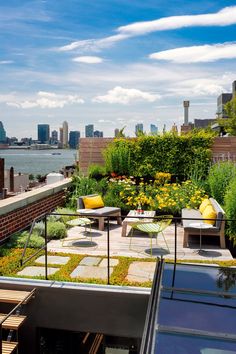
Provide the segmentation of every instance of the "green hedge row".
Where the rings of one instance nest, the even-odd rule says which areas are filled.
[[[190,178],[196,174],[198,178],[204,177],[208,172],[211,156],[211,147],[213,143],[213,134],[202,132],[196,133],[179,136],[175,134],[167,133],[163,135],[149,136],[142,136],[135,138],[127,139],[125,138],[117,139],[108,146],[104,153],[107,172],[127,175],[132,175],[136,177],[154,176],[156,172],[168,172],[174,175],[184,176]]]

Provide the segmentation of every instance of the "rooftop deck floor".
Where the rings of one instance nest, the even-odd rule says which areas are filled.
[[[150,243],[150,239],[149,235],[135,230],[130,247],[131,229],[128,225],[127,237],[121,237],[121,233],[122,227],[111,222],[109,235],[110,239],[110,256],[121,256],[141,258],[163,256],[169,259],[174,259],[175,241],[175,227],[172,223],[164,232],[168,247],[168,249],[161,234],[158,235],[157,242],[153,237],[152,244],[153,251],[151,256]],[[51,240],[48,246],[48,251],[70,253],[74,253],[92,255],[107,255],[107,228],[103,231],[99,231],[97,225],[93,224],[91,231],[91,238],[89,232],[85,232],[84,227],[75,226],[68,230],[68,237],[63,242],[59,240]],[[190,244],[188,248],[183,248],[183,226],[177,225],[177,260],[192,260],[197,262],[201,260],[212,261],[217,261],[234,260],[229,250],[220,248],[218,237],[202,237],[202,248],[205,252],[198,254],[199,244],[199,236],[190,237]]]

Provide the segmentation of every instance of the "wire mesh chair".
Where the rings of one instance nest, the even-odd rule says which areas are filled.
[[[152,255],[152,240],[154,236],[156,240],[156,245],[157,243],[157,238],[158,234],[162,234],[164,241],[169,252],[170,253],[169,247],[165,238],[164,231],[167,227],[171,224],[173,217],[172,215],[161,215],[163,216],[159,216],[155,217],[154,221],[150,222],[138,221],[136,223],[132,224],[132,228],[130,238],[130,249],[134,230],[136,229],[137,230],[148,233],[150,237],[150,241],[151,257]]]

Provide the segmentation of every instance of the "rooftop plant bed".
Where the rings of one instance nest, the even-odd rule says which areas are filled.
[[[87,255],[64,253],[54,253],[50,252],[47,256],[58,256],[69,257],[69,261],[64,265],[50,264],[50,268],[55,268],[59,270],[53,275],[48,276],[49,280],[63,281],[84,283],[107,284],[107,280],[97,279],[92,277],[84,278],[77,277],[73,278],[70,276],[72,272],[79,264],[83,258],[87,257]],[[31,266],[45,266],[34,261],[41,255],[44,255],[44,252],[31,259],[27,264],[22,267],[20,265],[20,260],[22,253],[22,249],[11,249],[6,250],[1,250],[2,256],[0,260],[0,276],[16,277],[40,279],[46,279],[42,276],[33,277],[19,276],[17,273],[26,267]],[[150,287],[152,283],[151,281],[141,282],[133,282],[126,280],[129,266],[134,262],[138,261],[141,262],[155,262],[155,260],[148,258],[115,257],[111,257],[111,259],[117,259],[119,264],[114,267],[114,270],[110,277],[110,285],[127,286],[135,286]],[[222,267],[236,266],[236,260],[232,261],[198,261],[198,263],[207,264],[216,264]],[[26,255],[28,256],[32,255],[35,251],[34,249],[28,249]],[[182,262],[193,263],[196,261],[189,260],[181,261]]]

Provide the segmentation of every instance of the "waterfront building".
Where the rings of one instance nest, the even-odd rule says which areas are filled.
[[[64,121],[62,127],[62,143],[63,147],[68,147],[68,122],[66,121]]]
[[[70,131],[69,136],[69,147],[73,149],[77,149],[79,147],[80,131]]]
[[[154,124],[150,124],[150,131],[151,135],[153,135],[157,134],[158,130],[157,126]]]
[[[50,129],[49,124],[38,124],[38,142],[44,144],[49,142]]]
[[[51,144],[54,145],[58,143],[58,132],[55,130],[53,130],[51,134]]]
[[[96,130],[95,132],[94,130],[94,137],[99,137],[97,138],[103,137],[103,132],[101,131]]]
[[[138,133],[141,133],[139,132],[143,133],[143,124],[141,123],[139,123],[135,125],[135,134],[138,135]]]
[[[3,124],[0,120],[0,143],[5,143],[6,141],[6,132],[4,128]]]
[[[88,124],[90,125],[86,125],[85,128],[85,137],[94,137],[94,125],[92,124]]]

